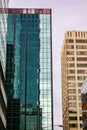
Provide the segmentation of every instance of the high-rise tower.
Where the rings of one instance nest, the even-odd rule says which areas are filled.
[[[6,63],[6,43],[7,29],[7,14],[4,13],[6,10],[8,3],[8,1],[6,0],[0,0],[0,130],[5,130],[6,128],[6,111],[7,103],[7,99],[5,91],[4,83],[5,77]]]
[[[52,70],[52,34],[51,30],[52,26],[51,21],[51,9],[8,9],[8,31],[7,42],[7,46],[10,47],[8,52],[7,53],[11,54],[11,45],[14,51],[13,54],[8,57],[8,59],[12,58],[11,59],[10,65],[9,63],[7,67],[8,82],[10,82],[10,88],[6,82],[6,89],[9,99],[13,98],[14,99],[18,99],[18,103],[20,100],[20,108],[19,116],[20,114],[19,129],[22,130],[43,130],[41,129],[49,130],[53,130],[53,101]],[[14,73],[14,77],[9,76],[10,68]],[[12,88],[11,87],[11,83],[13,83]],[[19,124],[14,124],[17,125]]]
[[[69,31],[65,34],[65,38],[63,44],[61,56],[61,60],[62,82],[62,97],[63,115],[63,120],[64,130],[82,130],[82,110],[81,99],[81,95],[80,88],[83,82],[87,75],[87,32],[83,31]]]

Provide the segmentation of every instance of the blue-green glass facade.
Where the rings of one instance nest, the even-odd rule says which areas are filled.
[[[13,44],[14,46],[14,71],[13,92],[14,90],[13,97],[15,99],[20,99],[20,122],[19,127],[20,125],[20,130],[49,130],[53,130],[53,114],[52,87],[52,58],[51,29],[51,10],[47,10],[46,8],[43,12],[43,9],[9,9],[8,12],[9,12],[8,17],[8,29],[7,44]]]

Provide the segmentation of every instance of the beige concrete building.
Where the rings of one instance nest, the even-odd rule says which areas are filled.
[[[87,32],[83,31],[68,31],[67,33],[66,31],[65,37],[62,48],[61,57],[61,67],[62,75],[61,73],[62,81],[62,102],[63,116],[63,120],[64,130],[82,130],[82,112],[81,95],[80,88],[87,75]]]

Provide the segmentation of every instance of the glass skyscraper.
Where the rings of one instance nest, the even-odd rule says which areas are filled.
[[[86,130],[87,128],[87,78],[86,78],[83,83],[81,89],[81,93],[82,107],[82,114],[83,126],[83,130]]]
[[[7,5],[8,1],[6,0],[1,0],[0,3],[0,59],[2,67],[2,69],[5,77],[5,73],[6,61],[6,43],[7,29],[7,14],[5,13],[7,9],[5,8],[9,7]]]
[[[5,12],[7,7],[8,1],[6,0],[0,0],[0,130],[5,130],[6,128],[6,113],[7,103],[7,99],[5,91],[4,83],[5,77],[6,62],[6,43],[7,29],[7,14]]]
[[[9,59],[7,60],[8,64],[6,73],[8,76],[6,83],[6,89],[7,95],[9,99],[13,98],[14,99],[18,99],[18,103],[20,100],[20,107],[17,109],[20,109],[19,115],[20,119],[19,124],[19,129],[22,130],[53,130],[53,96],[52,75],[52,34],[51,30],[52,26],[51,19],[51,9],[8,9],[8,30],[7,35],[8,33],[7,40],[7,46],[13,46],[13,54],[10,53],[11,49],[12,48],[8,49],[7,54],[11,54],[6,57]],[[12,76],[8,74],[11,73],[11,69],[14,73],[14,76],[10,77]],[[9,87],[7,83],[13,84],[13,85]],[[8,63],[10,62],[11,64]]]

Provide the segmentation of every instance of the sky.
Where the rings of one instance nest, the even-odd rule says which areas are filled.
[[[87,0],[10,0],[10,4],[9,7],[12,8],[51,8],[52,10],[52,40],[53,58],[53,88],[54,110],[54,130],[61,130],[63,129],[55,125],[59,125],[62,124],[62,98],[61,91],[62,93],[61,80],[61,48],[63,43],[64,35],[67,32],[65,31],[76,30],[87,31]]]

